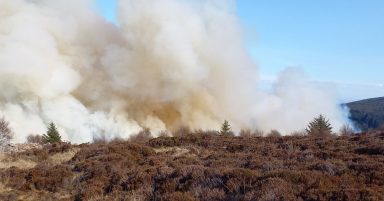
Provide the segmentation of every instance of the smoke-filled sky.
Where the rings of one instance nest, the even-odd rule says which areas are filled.
[[[228,120],[235,132],[242,128],[257,129],[267,132],[275,128],[285,135],[304,129],[315,116],[322,114],[328,117],[336,131],[346,120],[346,113],[339,106],[339,97],[333,84],[317,83],[300,68],[291,67],[274,74],[274,82],[269,84],[269,90],[263,90],[262,83],[267,71],[255,61],[259,56],[250,53],[253,47],[248,32],[237,12],[238,8],[235,0],[119,0],[108,16],[116,16],[113,23],[108,22],[97,11],[94,0],[0,0],[0,115],[7,119],[15,133],[15,142],[22,142],[28,134],[43,134],[49,121],[56,123],[64,139],[75,143],[88,142],[101,135],[111,138],[118,137],[126,138],[148,127],[155,135],[164,130],[171,131],[185,125],[193,129],[218,129],[224,120]],[[101,9],[110,10],[111,3]]]
[[[380,0],[363,1],[359,0],[317,0],[313,1],[299,0],[284,1],[280,0],[238,0],[237,5],[237,12],[246,30],[248,50],[251,54],[254,61],[258,64],[264,88],[269,88],[279,72],[287,67],[300,67],[311,76],[311,79],[325,85],[333,85],[338,88],[339,97],[340,101],[348,101],[380,96],[384,95],[384,40],[384,2]],[[107,19],[116,23],[116,0],[98,0],[99,8]]]

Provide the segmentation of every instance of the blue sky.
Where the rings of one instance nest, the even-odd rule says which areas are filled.
[[[354,100],[384,95],[384,1],[380,0],[288,0],[238,0],[238,14],[245,30],[247,41],[247,47],[252,57],[258,65],[264,85],[268,85],[283,68],[290,67],[300,67],[310,76],[312,80],[327,83],[335,83],[341,100]],[[97,0],[100,11],[109,21],[114,21],[116,0]]]

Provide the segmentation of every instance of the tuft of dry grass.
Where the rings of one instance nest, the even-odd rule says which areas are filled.
[[[48,161],[51,164],[56,165],[61,164],[67,162],[73,158],[80,149],[81,148],[73,148],[65,152],[53,154],[52,156],[49,156]]]
[[[123,197],[111,195],[96,195],[92,197],[87,199],[87,201],[106,201],[104,200],[113,201],[144,201],[146,200],[144,195],[141,194],[134,191],[133,191],[124,195]]]
[[[67,162],[72,159],[75,155],[80,149],[75,147],[70,149],[63,152],[61,152],[49,154],[46,153],[41,150],[37,150],[36,152],[31,152],[34,153],[41,153],[39,154],[46,156],[44,157],[37,157],[33,155],[29,154],[24,153],[26,152],[4,153],[0,153],[0,169],[7,169],[11,167],[16,167],[22,170],[27,170],[35,167],[39,162],[44,161],[52,165],[58,165]],[[31,150],[26,150],[29,151]]]
[[[157,153],[159,153],[174,152],[174,153],[179,154],[187,153],[190,151],[186,148],[178,147],[164,147],[160,148],[157,148],[153,150]]]
[[[1,182],[0,183],[0,194],[8,192],[12,190],[11,188],[6,187],[6,185]]]
[[[37,162],[31,160],[19,158],[14,158],[4,153],[0,153],[0,169],[7,169],[11,167],[16,167],[20,169],[30,169],[36,166],[37,164]]]

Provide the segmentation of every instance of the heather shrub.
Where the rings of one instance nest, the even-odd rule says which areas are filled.
[[[384,147],[361,147],[363,148],[359,148],[355,149],[355,153],[361,154],[372,155],[384,155]]]
[[[297,200],[297,199],[292,189],[292,185],[286,181],[280,178],[268,178],[268,179],[260,181],[260,189],[254,196],[251,200],[256,199],[262,201],[272,201],[276,200],[293,201]]]
[[[180,201],[197,201],[197,199],[196,199],[189,193],[177,192],[175,192],[165,197],[165,200]]]
[[[190,128],[186,126],[182,126],[180,127],[175,131],[172,133],[173,138],[174,137],[181,137],[190,135],[192,133]]]
[[[26,181],[22,189],[29,189],[44,190],[52,192],[56,192],[62,188],[71,189],[71,178],[73,174],[69,166],[61,165],[56,166],[52,167],[42,164],[28,171],[26,177]]]
[[[10,168],[5,170],[2,172],[0,172],[0,179],[1,183],[5,184],[6,186],[7,187],[15,189],[19,189],[22,188],[23,184],[24,184],[27,173],[25,170],[22,170],[16,167],[10,167]]]
[[[226,148],[228,151],[233,153],[236,152],[241,152],[245,149],[244,145],[235,143],[230,143],[232,144],[229,144]]]
[[[200,200],[207,201],[218,201],[225,200],[226,196],[224,189],[217,188],[214,188],[210,189],[202,189],[202,193]]]

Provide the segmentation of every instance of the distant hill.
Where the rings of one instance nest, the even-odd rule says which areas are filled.
[[[350,119],[354,122],[357,127],[364,131],[371,129],[376,129],[383,125],[384,125],[384,97],[378,97],[380,98],[375,98],[358,101],[345,104],[346,105],[350,108]]]

